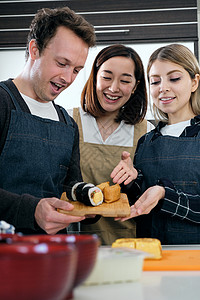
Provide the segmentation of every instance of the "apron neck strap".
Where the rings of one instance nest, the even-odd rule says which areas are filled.
[[[16,109],[16,110],[21,111],[20,105],[19,104],[15,97],[11,91],[5,84],[1,82],[0,85],[10,96]]]

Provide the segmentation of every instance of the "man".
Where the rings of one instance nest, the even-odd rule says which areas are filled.
[[[16,232],[29,233],[43,233],[54,234],[67,227],[70,223],[82,221],[85,217],[77,217],[59,213],[56,209],[72,210],[74,206],[59,199],[64,190],[70,198],[71,188],[75,182],[82,181],[79,163],[79,138],[77,126],[64,109],[52,101],[73,82],[79,72],[84,66],[88,53],[89,47],[95,46],[95,36],[93,27],[83,18],[68,8],[64,7],[55,9],[42,9],[36,15],[31,24],[26,49],[26,63],[21,73],[14,79],[1,82],[0,89],[0,219],[10,223],[15,226]]]

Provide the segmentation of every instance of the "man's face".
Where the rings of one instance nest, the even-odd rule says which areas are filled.
[[[40,55],[38,49],[36,58],[32,59],[33,60],[30,75],[32,93],[33,93],[32,97],[36,100],[40,102],[47,102],[53,100],[74,81],[76,77],[79,72],[84,66],[88,53],[88,45],[72,31],[62,26],[57,29],[57,33],[49,42],[46,47]]]

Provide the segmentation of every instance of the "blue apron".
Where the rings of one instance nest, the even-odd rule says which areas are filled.
[[[200,130],[196,137],[184,137],[160,136],[153,140],[152,141],[153,132],[148,134],[143,144],[140,145],[139,150],[135,158],[135,164],[137,168],[141,169],[144,175],[143,192],[150,186],[156,185],[158,179],[165,178],[169,179],[177,189],[188,194],[196,194],[200,195]],[[200,224],[195,223],[154,209],[149,215],[139,217],[137,222],[137,218],[135,219],[137,223],[137,231],[138,236],[145,237],[149,236],[160,239],[163,244],[179,244],[200,243]]]
[[[38,198],[56,197],[60,198],[63,191],[63,186],[67,173],[71,157],[75,130],[68,114],[63,108],[62,110],[66,123],[41,118],[22,111],[15,97],[5,85],[1,85],[10,95],[16,109],[11,111],[11,116],[9,128],[5,144],[2,152],[0,156],[0,188],[19,194],[30,194]]]

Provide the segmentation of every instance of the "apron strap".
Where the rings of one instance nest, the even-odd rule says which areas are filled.
[[[78,115],[79,109],[77,108],[73,108],[73,117],[76,123],[78,120]]]
[[[73,125],[72,121],[69,116],[65,109],[63,107],[59,106],[60,109],[63,114],[65,120],[67,124],[68,125],[73,127]]]
[[[10,96],[16,109],[16,110],[21,111],[21,108],[18,102],[11,91],[5,84],[1,82],[0,85]]]
[[[142,135],[143,137],[144,133],[145,135],[147,131],[147,121],[145,118],[142,122],[134,125],[134,145],[137,146],[138,141]]]
[[[79,129],[79,136],[80,142],[84,142],[83,137],[83,130],[82,125],[81,118],[78,106],[77,108],[73,108],[73,118],[77,124]]]

